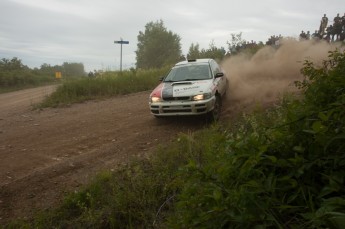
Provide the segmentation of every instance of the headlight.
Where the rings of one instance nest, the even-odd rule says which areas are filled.
[[[159,97],[156,97],[154,96],[150,98],[151,102],[153,103],[157,102],[161,102],[163,100]]]
[[[194,101],[205,100],[211,98],[211,93],[203,93],[205,94],[200,94],[193,96],[192,100]]]

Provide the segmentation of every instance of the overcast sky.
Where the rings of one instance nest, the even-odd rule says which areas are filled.
[[[242,33],[242,39],[266,42],[271,35],[277,35],[298,37],[301,30],[313,32],[319,27],[321,17],[326,14],[331,22],[338,12],[342,16],[345,12],[345,0],[263,0],[259,1],[239,0],[168,0],[53,0],[0,0],[0,58],[19,57],[24,64],[32,68],[39,67],[44,63],[52,65],[60,65],[64,62],[74,62],[83,63],[86,71],[95,70],[120,70],[120,44],[114,44],[114,40],[124,40],[129,41],[129,45],[123,45],[123,69],[135,67],[137,44],[137,37],[140,31],[144,31],[146,23],[162,19],[167,29],[179,35],[181,40],[183,54],[187,54],[189,48],[192,43],[199,43],[200,48],[208,48],[212,40],[217,47],[223,47],[227,49],[227,41],[231,41],[231,33]]]

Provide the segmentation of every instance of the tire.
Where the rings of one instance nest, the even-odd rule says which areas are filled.
[[[214,105],[214,109],[208,113],[207,112],[207,117],[208,121],[213,122],[218,121],[220,117],[221,111],[221,104],[222,106],[221,97],[218,95],[216,95],[216,100]]]

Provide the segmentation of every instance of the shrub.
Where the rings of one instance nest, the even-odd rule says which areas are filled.
[[[344,187],[345,143],[344,110],[345,102],[345,53],[335,52],[330,53],[330,59],[324,62],[321,68],[315,67],[312,63],[307,61],[302,71],[305,76],[305,80],[296,84],[305,92],[305,98],[301,100],[293,99],[286,99],[280,109],[269,112],[265,115],[254,115],[246,116],[236,133],[226,133],[226,145],[214,150],[204,150],[202,163],[196,160],[191,161],[182,171],[181,175],[186,180],[177,199],[174,215],[169,219],[169,227],[176,228],[250,228],[257,227],[265,228],[269,227],[278,228],[341,228],[345,222],[345,191]]]

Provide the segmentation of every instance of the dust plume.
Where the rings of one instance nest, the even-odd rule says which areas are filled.
[[[297,91],[293,81],[304,79],[300,71],[306,59],[310,60],[317,65],[321,65],[323,60],[327,59],[328,51],[333,50],[340,46],[324,42],[308,41],[282,40],[279,48],[275,48],[267,46],[258,51],[254,56],[250,57],[243,55],[232,57],[224,61],[221,65],[227,75],[229,82],[229,89],[228,94],[229,106],[233,106],[250,107],[259,103],[265,105],[275,102],[279,96],[286,92]]]

